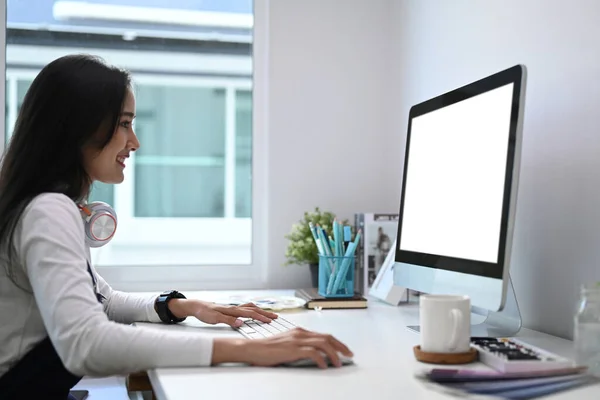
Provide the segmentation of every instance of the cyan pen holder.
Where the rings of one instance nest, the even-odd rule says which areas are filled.
[[[339,298],[352,297],[354,294],[355,256],[344,257],[342,256],[327,256],[319,255],[319,283],[318,292],[320,296],[331,298]]]

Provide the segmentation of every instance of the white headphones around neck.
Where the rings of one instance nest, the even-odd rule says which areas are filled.
[[[97,201],[85,204],[77,204],[84,222],[84,228],[86,243],[91,247],[97,248],[105,245],[112,239],[116,231],[117,225],[117,216],[114,210],[106,203]]]

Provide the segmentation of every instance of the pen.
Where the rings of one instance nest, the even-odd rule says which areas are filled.
[[[331,255],[330,247],[328,242],[327,237],[323,229],[318,225],[316,227],[316,233],[322,248],[323,248],[323,255],[327,256]]]
[[[334,293],[339,290],[343,280],[344,280],[351,262],[354,251],[356,247],[356,243],[351,242],[348,247],[344,256],[343,262],[336,275],[334,284],[332,289]]]
[[[323,256],[328,257],[332,256],[331,255],[331,250],[327,242],[327,237],[324,230],[317,225],[316,229],[319,239],[324,250],[324,252]],[[334,269],[333,263],[332,263],[330,258],[327,258],[327,262],[329,265],[329,273],[333,273]]]
[[[326,254],[329,255],[333,255],[330,253],[332,253],[328,238],[328,236],[326,230],[318,225],[317,226],[317,230],[320,231],[322,244],[325,248],[326,246]]]
[[[333,234],[335,245],[335,255],[336,257],[340,257],[343,255],[340,251],[340,242],[338,226],[337,219],[334,219],[332,228],[333,230]]]
[[[338,241],[339,254],[340,258],[344,254],[346,249],[345,249],[343,241],[343,224],[338,223],[337,226],[338,238],[337,242]]]
[[[314,239],[319,253],[321,255],[323,255],[323,249],[321,245],[320,240],[318,239],[316,230],[313,223],[311,222],[309,222],[309,228]]]
[[[334,281],[337,271],[339,271],[340,267],[339,263],[339,259],[335,258],[333,253],[335,252],[337,256],[338,249],[337,251],[337,245],[334,240],[334,242],[332,245],[328,254],[330,263],[331,270],[330,268],[330,274],[326,289],[326,294],[330,294],[333,287]],[[325,229],[322,234],[326,236]],[[335,236],[335,229],[333,229]]]
[[[340,224],[338,228],[339,230],[340,246],[340,250],[341,254],[345,254],[346,249],[347,251],[347,247],[344,243],[344,232],[345,226],[342,224]]]

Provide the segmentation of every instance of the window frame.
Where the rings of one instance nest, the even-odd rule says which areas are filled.
[[[171,77],[173,76],[162,77],[155,74],[137,74],[134,78],[136,84],[157,85],[167,85],[171,87],[189,87],[223,89],[225,93],[225,111],[226,115],[225,128],[225,169],[224,184],[225,209],[224,222],[229,226],[224,230],[235,233],[229,237],[235,242],[242,240],[235,232],[239,232],[241,221],[235,221],[235,197],[236,191],[235,178],[236,156],[237,152],[236,145],[236,136],[235,101],[236,91],[251,91],[253,86],[250,78],[224,78],[183,76]],[[125,168],[125,181],[121,184],[115,186],[115,202],[119,210],[127,210],[123,215],[128,220],[127,224],[144,224],[141,220],[153,220],[152,218],[134,217],[135,168]],[[176,228],[169,240],[192,244],[198,244],[198,239],[177,235],[183,231]],[[135,244],[139,244],[139,235],[127,235],[125,241]],[[134,165],[139,155],[131,152],[129,164]],[[176,218],[188,225],[190,220],[199,220],[196,218]],[[222,218],[204,219],[212,225]],[[147,231],[141,226],[135,228],[141,232]],[[201,240],[202,244],[207,240],[206,236]],[[153,238],[145,238],[145,243]]]
[[[200,222],[193,219],[180,219],[178,223],[193,224],[199,234],[192,240],[188,240],[189,245],[211,247],[206,249],[209,263],[199,262],[187,265],[131,265],[97,266],[98,271],[116,289],[132,291],[152,291],[175,287],[181,290],[260,288],[266,283],[267,259],[267,199],[267,112],[268,88],[266,84],[268,53],[268,0],[254,0],[254,32],[252,55],[248,56],[177,53],[167,53],[172,62],[165,66],[168,71],[184,75],[168,79],[184,81],[186,74],[194,75],[198,82],[223,84],[231,97],[238,88],[252,90],[252,218],[206,219]],[[130,51],[110,50],[109,58],[105,49],[62,48],[53,53],[50,49],[36,50],[36,57],[28,59],[36,63],[35,67],[41,67],[58,55],[68,52],[92,52],[106,58],[111,62],[133,70],[137,83],[156,79],[156,65],[149,66],[136,56],[144,52],[146,56],[161,55],[158,51],[142,51],[134,53]],[[179,230],[172,223],[161,226],[156,225],[157,220],[177,220],[170,218],[133,218],[124,214],[123,218],[119,217],[120,231],[147,232],[146,237],[163,244]],[[225,254],[245,246],[249,247],[251,263],[247,264],[223,263],[218,262],[219,254]],[[8,50],[27,50],[27,46],[13,45],[7,50],[6,41],[6,9],[3,10],[0,51],[6,55]],[[131,176],[126,176],[126,181],[115,189],[115,202],[122,201],[127,194],[133,190],[134,182]],[[250,241],[244,240],[243,235],[233,235],[228,232],[251,231]],[[215,226],[219,223],[227,224],[220,235],[215,235]],[[5,137],[6,118],[2,112],[1,126]],[[27,60],[28,55],[20,52],[17,63]],[[235,122],[225,135],[235,135]],[[226,78],[210,76],[218,72],[227,74]],[[235,117],[235,109],[227,112],[228,118]],[[6,71],[7,61],[3,57],[1,66]],[[7,78],[6,72],[0,86],[1,91]],[[8,93],[0,99],[5,106]],[[235,153],[232,160],[225,161],[235,165]],[[221,69],[224,62],[229,66],[226,70]],[[229,174],[235,179],[235,168]],[[129,198],[132,209],[134,200]],[[0,144],[3,151],[5,141]],[[123,237],[132,236],[124,232]],[[170,251],[177,251],[176,245]],[[177,66],[185,66],[177,71]],[[131,174],[133,167],[126,173]],[[225,146],[231,146],[231,140]],[[230,203],[226,208],[232,209]]]

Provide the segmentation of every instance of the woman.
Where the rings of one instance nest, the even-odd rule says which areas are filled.
[[[137,321],[175,323],[191,316],[210,324],[221,323],[237,326],[241,323],[236,317],[250,317],[267,323],[278,316],[249,304],[231,307],[188,299],[176,292],[163,296],[145,296],[114,291],[91,266],[82,213],[93,181],[115,184],[122,182],[126,158],[140,146],[132,127],[136,109],[129,73],[107,65],[97,58],[85,55],[70,55],[51,62],[36,77],[24,99],[0,173],[0,259],[4,267],[0,269],[0,398],[5,399],[26,395],[33,397],[38,392],[46,399],[66,399],[70,388],[84,375],[99,376],[128,373],[159,367],[207,366],[228,362],[238,362],[267,367],[308,357],[325,368],[324,353],[339,367],[338,353],[351,356],[349,349],[333,337],[298,329],[268,339],[254,340],[206,337],[196,333],[137,328],[130,323]]]

